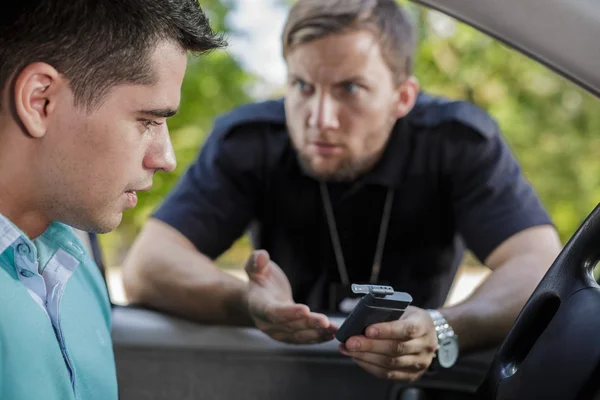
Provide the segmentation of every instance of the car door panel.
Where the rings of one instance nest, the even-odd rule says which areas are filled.
[[[407,388],[425,389],[430,396],[426,398],[465,399],[472,398],[494,353],[490,352],[463,358],[454,369],[429,374],[414,384],[392,382],[376,378],[362,370],[350,359],[339,353],[337,341],[314,345],[292,345],[276,342],[254,328],[211,326],[197,324],[152,311],[130,307],[115,307],[113,311],[113,335],[121,399],[151,400],[168,399],[330,399],[400,399]]]

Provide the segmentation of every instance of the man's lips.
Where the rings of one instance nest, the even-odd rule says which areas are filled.
[[[334,156],[339,154],[343,151],[343,146],[337,144],[324,141],[313,141],[309,142],[308,146],[311,151],[321,156],[326,157]]]
[[[137,192],[147,191],[151,189],[152,185],[149,185],[139,189],[134,189],[128,190],[125,192],[128,202],[128,208],[132,208],[136,206],[138,201]]]
[[[136,206],[138,201],[138,199],[136,191],[132,190],[125,192],[127,199],[127,203],[128,208],[132,208]]]
[[[152,188],[152,184],[145,186],[141,188],[137,188],[131,189],[126,191],[126,193],[144,192],[151,190],[150,189]]]

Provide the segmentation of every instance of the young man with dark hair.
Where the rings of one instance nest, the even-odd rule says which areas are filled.
[[[129,299],[204,322],[254,325],[277,340],[294,343],[314,343],[332,339],[336,328],[324,313],[348,312],[355,302],[349,287],[351,283],[384,283],[411,294],[415,301],[400,320],[371,326],[364,335],[351,337],[339,349],[373,375],[391,379],[416,380],[430,365],[436,353],[441,366],[452,367],[458,354],[500,343],[525,302],[560,250],[560,242],[549,218],[501,136],[496,124],[484,111],[466,102],[454,102],[422,94],[412,72],[415,43],[414,32],[407,15],[394,0],[299,0],[291,10],[283,34],[283,51],[288,70],[288,86],[285,100],[245,105],[218,119],[197,160],[144,228],[125,263],[125,282]],[[453,307],[443,306],[466,246],[493,271],[489,277],[466,301]],[[218,270],[212,262],[251,226],[253,222],[256,251],[248,263],[249,285]]]
[[[110,304],[102,276],[72,227],[91,232],[109,232],[120,223],[123,211],[137,205],[136,191],[150,189],[154,172],[174,170],[175,159],[165,120],[177,111],[188,51],[200,53],[219,47],[222,41],[213,34],[196,0],[111,0],[43,1],[23,0],[3,9],[0,21],[0,304],[0,398],[13,400],[28,399],[118,399],[117,384],[110,332]]]

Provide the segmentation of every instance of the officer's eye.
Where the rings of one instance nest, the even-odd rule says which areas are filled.
[[[341,85],[345,92],[352,94],[358,92],[358,91],[360,88],[360,86],[353,82],[345,82]]]
[[[304,94],[310,94],[314,91],[313,86],[299,79],[298,79],[294,81],[294,86],[297,87],[300,92]]]

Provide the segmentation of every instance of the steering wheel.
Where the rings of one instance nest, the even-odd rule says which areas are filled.
[[[526,304],[497,353],[477,393],[479,399],[559,399],[563,400],[600,398],[600,287],[593,277],[593,270],[600,259],[600,204],[586,219],[561,252]]]

